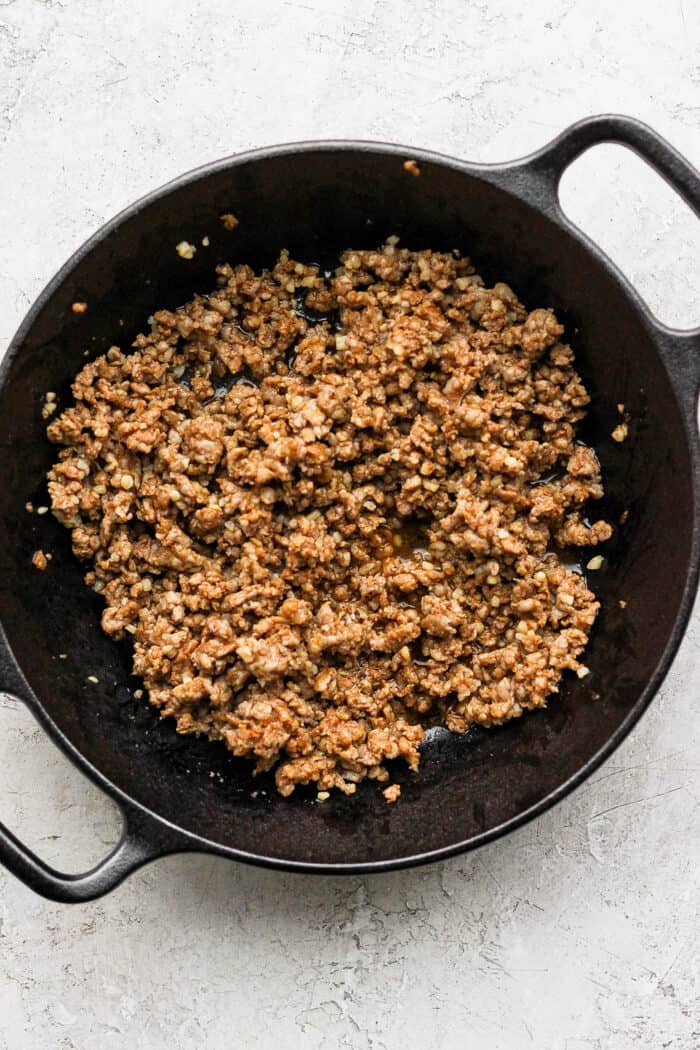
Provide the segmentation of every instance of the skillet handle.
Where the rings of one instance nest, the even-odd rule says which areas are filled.
[[[63,903],[83,903],[99,897],[109,892],[145,863],[162,855],[166,851],[156,848],[151,840],[147,840],[134,825],[132,818],[125,818],[124,827],[120,841],[106,858],[88,872],[80,874],[68,874],[60,872],[48,865],[22,843],[4,824],[0,822],[0,862],[31,889],[48,899]]]
[[[546,193],[553,193],[560,220],[569,221],[561,211],[558,200],[558,186],[564,172],[575,159],[594,145],[609,142],[626,146],[648,163],[679,195],[700,219],[700,172],[668,142],[645,123],[623,115],[607,114],[584,119],[572,125],[553,140],[523,162]],[[657,331],[663,351],[678,382],[679,389],[688,399],[688,406],[694,414],[700,389],[700,327],[686,331],[671,328],[661,323],[646,309],[648,319]]]
[[[127,806],[121,804],[123,828],[120,840],[108,856],[88,872],[80,874],[65,874],[54,869],[35,854],[0,821],[0,862],[31,889],[49,899],[64,903],[77,903],[86,902],[106,894],[118,885],[128,876],[150,860],[188,848],[182,840],[134,804]],[[3,633],[0,628],[0,691],[23,702],[40,723],[43,719],[33,694],[14,661]]]
[[[624,115],[607,114],[588,118],[575,123],[526,160],[531,168],[548,177],[555,191],[565,170],[577,157],[594,145],[608,142],[623,145],[634,151],[674,188],[691,209],[700,217],[700,172],[668,142],[645,123]]]

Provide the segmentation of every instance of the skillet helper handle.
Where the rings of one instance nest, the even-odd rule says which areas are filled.
[[[608,114],[584,119],[574,124],[526,161],[540,182],[544,182],[557,199],[559,183],[564,172],[573,161],[590,147],[607,142],[622,145],[632,150],[655,170],[679,195],[700,219],[700,172],[666,140],[645,123],[624,115]],[[647,311],[649,319],[655,328],[665,351],[673,362],[673,370],[680,382],[683,392],[689,395],[689,408],[694,412],[700,390],[700,327],[690,330],[672,329],[660,323]]]
[[[67,874],[55,870],[35,854],[0,821],[0,863],[34,891],[49,899],[64,903],[77,903],[86,902],[106,894],[118,885],[129,875],[150,860],[176,850],[176,844],[170,841],[166,829],[160,827],[144,812],[134,806],[127,811],[122,806],[123,828],[120,840],[108,856],[88,872],[80,874]],[[0,692],[23,702],[36,717],[41,718],[34,696],[14,661],[6,639],[0,628]]]
[[[533,167],[549,177],[556,189],[565,170],[575,159],[592,146],[604,143],[614,143],[628,147],[636,153],[670,184],[694,212],[700,217],[700,172],[668,142],[645,123],[624,115],[610,114],[587,118],[573,124],[532,157]]]
[[[16,837],[5,825],[0,822],[0,862],[31,889],[48,899],[63,903],[83,903],[99,897],[109,892],[117,886],[128,876],[148,861],[162,854],[137,836],[129,822],[125,822],[123,834],[118,844],[106,858],[88,872],[74,875],[59,872],[44,862]]]

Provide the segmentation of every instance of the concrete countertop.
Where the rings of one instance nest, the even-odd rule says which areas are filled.
[[[221,1050],[228,1047],[387,1050],[695,1050],[700,1044],[700,618],[697,612],[672,671],[649,712],[616,754],[574,795],[530,825],[478,852],[421,870],[348,880],[278,875],[196,855],[167,858],[141,871],[108,898],[74,909],[41,900],[0,870],[0,1050]],[[575,119],[596,112],[623,111],[644,119],[700,164],[700,7],[689,0],[576,4],[573,0],[532,0],[527,6],[500,0],[259,0],[255,3],[157,0],[0,0],[0,228],[0,348],[5,345],[40,288],[79,243],[122,206],[184,170],[242,148],[305,138],[353,136],[411,143],[479,161],[507,160],[539,146]],[[615,257],[662,320],[685,327],[700,324],[700,225],[639,159],[608,145],[590,152],[567,173],[562,189],[564,208]],[[100,858],[119,834],[114,808],[74,771],[12,700],[0,696],[0,817],[54,864],[76,871]]]

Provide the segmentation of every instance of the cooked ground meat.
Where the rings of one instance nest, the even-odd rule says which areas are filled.
[[[364,777],[388,781],[387,761],[401,757],[415,770],[426,725],[440,723],[461,734],[472,725],[495,726],[545,704],[566,668],[586,674],[579,661],[599,606],[581,575],[563,566],[562,547],[594,545],[611,537],[609,524],[584,518],[584,504],[603,495],[596,453],[574,439],[589,400],[558,321],[549,309],[526,310],[506,283],[486,288],[466,257],[399,249],[393,237],[378,251],[346,251],[333,275],[282,255],[272,271],[256,274],[246,265],[218,267],[218,289],[174,311],[159,310],[129,353],[115,347],[85,366],[73,383],[75,403],[48,425],[48,435],[62,448],[48,478],[53,512],[71,531],[75,555],[92,563],[85,580],[105,598],[102,628],[112,637],[133,636],[135,673],[143,677],[150,701],[184,733],[204,733],[265,770],[276,766],[276,786],[285,797],[300,783],[351,793]],[[383,792],[390,803],[400,794],[395,783]]]

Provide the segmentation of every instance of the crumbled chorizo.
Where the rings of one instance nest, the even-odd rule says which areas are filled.
[[[345,252],[333,276],[283,255],[271,271],[256,274],[246,265],[218,267],[218,288],[174,311],[157,311],[129,354],[116,347],[84,367],[72,385],[76,403],[51,419],[47,434],[61,449],[48,477],[53,513],[71,531],[75,555],[91,563],[86,580],[106,600],[101,626],[116,638],[127,632],[134,641],[134,671],[142,676],[151,702],[184,733],[206,733],[265,771],[276,766],[277,789],[286,797],[300,784],[313,784],[321,801],[333,787],[351,795],[364,777],[387,783],[387,762],[400,759],[415,770],[426,725],[439,720],[458,733],[474,725],[495,726],[545,704],[565,669],[586,673],[579,661],[599,606],[582,576],[564,566],[558,548],[599,544],[612,534],[606,521],[587,522],[584,504],[603,495],[597,457],[574,437],[588,401],[558,320],[549,309],[526,310],[506,283],[487,288],[466,257],[399,248],[394,236],[379,250]],[[382,793],[395,802],[401,787],[391,783]]]

